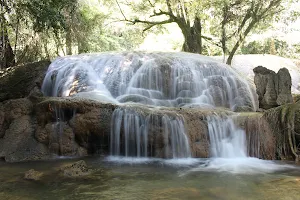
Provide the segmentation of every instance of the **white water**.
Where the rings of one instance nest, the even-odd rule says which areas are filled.
[[[207,57],[195,54],[183,53],[134,53],[112,53],[90,54],[62,57],[53,61],[49,68],[43,83],[42,90],[45,95],[52,96],[77,96],[105,102],[118,103],[134,102],[144,104],[158,106],[177,107],[193,105],[205,107],[212,107],[217,106],[226,107],[234,110],[242,106],[246,106],[253,110],[256,110],[256,104],[251,90],[247,82],[239,77],[239,75],[230,67]]]
[[[175,158],[186,158],[191,156],[188,139],[185,132],[183,119],[179,116],[172,117],[172,116],[152,114],[142,114],[131,108],[119,108],[114,111],[112,118],[111,125],[110,151],[112,155],[118,156],[123,155],[126,157],[152,157]],[[157,153],[156,149],[164,149],[164,151]]]
[[[117,104],[126,104],[132,102],[154,106],[181,107],[181,106],[224,107],[235,110],[239,107],[247,107],[256,111],[255,99],[247,82],[241,78],[229,67],[206,57],[194,54],[182,53],[102,53],[71,56],[56,59],[49,68],[43,83],[42,90],[45,95],[52,96],[66,96],[79,97]],[[247,157],[247,151],[245,132],[235,126],[231,118],[208,117],[208,125],[212,158],[205,161],[190,159],[191,155],[188,140],[184,128],[184,120],[179,116],[148,114],[140,112],[138,108],[130,109],[122,107],[113,112],[110,141],[111,155],[118,157],[109,157],[118,162],[122,160],[126,162],[150,162],[149,157],[174,158],[165,162],[170,164],[181,165],[185,164],[190,165],[200,162],[200,166],[191,170],[204,170],[240,172],[267,171],[278,170],[282,168],[270,161],[263,161],[256,158]],[[162,152],[157,152],[157,149],[162,149]],[[137,160],[131,157],[139,158]],[[158,144],[160,148],[156,148]]]
[[[272,173],[278,171],[282,171],[295,168],[294,166],[286,164],[281,164],[271,161],[263,160],[249,156],[247,153],[252,153],[248,149],[252,148],[255,146],[247,146],[245,131],[237,127],[234,123],[231,116],[208,116],[207,118],[210,141],[210,148],[211,158],[207,159],[191,158],[179,158],[173,157],[173,159],[166,159],[143,157],[129,157],[111,156],[107,158],[107,161],[123,164],[144,164],[159,163],[162,165],[169,165],[177,167],[185,167],[189,166],[190,168],[179,173],[180,176],[184,176],[192,172],[199,171],[222,172],[226,172],[238,174]],[[260,149],[253,149],[252,151],[258,152]],[[255,147],[260,148],[256,144]]]
[[[218,158],[243,158],[247,157],[247,151],[245,131],[241,129],[236,127],[231,117],[227,117],[223,118],[218,116],[207,116],[208,127],[210,142],[210,149],[211,157]]]
[[[260,148],[256,145],[247,146],[246,135],[245,131],[237,127],[234,123],[232,116],[227,116],[223,117],[217,116],[208,116],[207,118],[210,141],[210,149],[211,157],[206,163],[199,166],[188,171],[222,171],[234,173],[244,173],[248,174],[257,173],[271,173],[277,171],[293,168],[293,166],[289,165],[279,165],[271,161],[262,160],[254,157],[249,157],[248,153],[255,152],[259,152],[259,149],[252,149],[253,147]],[[250,151],[248,149],[252,150]]]
[[[232,110],[236,110],[240,107],[246,107],[251,110],[256,110],[256,104],[248,83],[239,77],[237,73],[228,66],[207,57],[195,54],[183,53],[133,53],[110,53],[88,54],[58,58],[50,65],[43,83],[42,90],[45,95],[61,97],[67,96],[78,97],[95,100],[106,103],[122,104],[135,103],[150,105],[155,107],[159,106],[174,107],[190,106],[211,107],[226,107]],[[114,111],[111,121],[111,127],[110,147],[111,155],[130,157],[131,156],[146,157],[182,158],[191,156],[188,140],[184,128],[184,122],[181,116],[142,114],[135,109],[118,109]],[[162,149],[163,152],[156,152]]]

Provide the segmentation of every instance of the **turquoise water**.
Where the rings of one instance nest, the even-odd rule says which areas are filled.
[[[93,171],[89,176],[76,178],[68,178],[63,176],[59,171],[60,166],[77,161],[79,159],[62,159],[50,161],[37,162],[17,163],[10,164],[4,162],[0,162],[0,199],[85,199],[99,199],[103,200],[112,199],[134,199],[138,200],[149,199],[173,199],[234,200],[251,199],[255,200],[276,199],[300,200],[300,168],[297,166],[291,166],[285,167],[286,163],[278,162],[276,170],[271,170],[272,166],[270,164],[270,172],[266,168],[262,170],[243,165],[235,165],[234,171],[227,168],[209,168],[210,164],[207,160],[193,159],[181,161],[146,160],[110,158],[89,157],[84,159],[88,165]],[[34,169],[45,174],[39,181],[29,181],[23,179],[24,173],[30,169]],[[245,170],[235,170],[240,167]],[[219,164],[224,161],[215,162]]]

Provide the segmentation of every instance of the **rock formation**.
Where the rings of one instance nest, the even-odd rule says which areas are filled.
[[[37,171],[33,169],[28,170],[30,171],[25,172],[24,179],[27,180],[32,180],[36,181],[40,180],[43,175],[45,175],[41,172]]]
[[[285,68],[280,69],[277,74],[273,71],[261,66],[259,66],[253,69],[253,70],[255,74],[254,78],[254,82],[256,86],[256,90],[259,97],[259,107],[264,109],[268,109],[289,103],[291,103],[293,100],[291,93],[291,77],[288,70]]]
[[[10,68],[3,72],[3,74],[0,74],[1,81],[0,82],[0,102],[10,99],[14,99],[27,97],[31,93],[40,91],[44,77],[50,63],[50,61],[40,61],[42,62],[29,63],[31,64],[16,66],[17,67]]]
[[[96,101],[77,98],[65,97],[43,97],[39,90],[43,76],[47,68],[45,62],[31,64],[22,67],[22,73],[12,74],[7,77],[0,78],[0,86],[10,85],[10,89],[1,87],[0,96],[0,157],[8,162],[14,162],[47,159],[58,155],[69,156],[82,156],[94,154],[109,154],[110,137],[112,125],[111,121],[113,113],[116,109],[122,109],[129,105],[102,103]],[[206,116],[213,115],[234,115],[234,112],[224,109],[206,109],[184,107],[180,108],[174,108],[160,107],[158,110],[150,106],[138,106],[134,103],[134,108],[140,113],[145,116],[152,115],[162,117],[166,114],[170,117],[182,116],[191,151],[193,157],[209,157],[209,148],[210,148]],[[276,154],[278,154],[278,149],[274,149],[274,140],[277,136],[270,132],[266,135],[260,135],[255,130],[259,125],[261,134],[269,129],[265,120],[270,118],[257,114],[250,117],[251,113],[249,113],[243,117],[239,118],[239,126],[245,127],[249,145],[254,145],[259,146],[260,152],[249,152],[249,155],[270,159],[274,159]],[[163,123],[159,123],[149,132],[149,148],[155,147],[155,151],[151,152],[150,156],[157,157],[162,157],[167,148],[163,143],[163,137],[158,135],[163,127]],[[284,96],[276,95],[276,105],[285,101]],[[36,76],[31,76],[29,72],[32,71],[32,66],[37,67]],[[20,75],[28,75],[28,78],[22,78],[20,84],[17,80]],[[278,90],[282,94],[286,92],[284,86],[280,86]],[[269,81],[268,76],[260,75],[264,81]],[[281,79],[286,80],[286,75],[279,74]],[[273,95],[273,89],[267,92]],[[123,134],[124,127],[121,127],[121,134]],[[25,89],[23,85],[30,88]],[[12,93],[8,92],[12,89]],[[267,93],[262,91],[263,94]]]
[[[62,174],[66,177],[74,178],[77,177],[86,176],[90,174],[91,174],[92,170],[88,169],[88,167],[85,161],[81,160],[76,162],[75,163],[69,164],[66,165],[61,167],[60,170],[60,171],[64,173]]]
[[[275,143],[277,159],[294,159],[299,162],[300,154],[299,146],[300,142],[300,136],[299,138],[300,129],[300,103],[295,103],[293,104],[289,104],[270,109],[264,113],[264,117],[270,125],[271,130],[275,138],[276,144]]]

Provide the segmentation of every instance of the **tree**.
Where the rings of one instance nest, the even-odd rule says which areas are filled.
[[[23,5],[33,21],[33,27],[36,32],[43,32],[53,31],[55,35],[58,42],[60,43],[59,33],[65,33],[66,49],[66,54],[72,54],[72,33],[74,24],[74,20],[78,6],[77,0],[29,0],[23,4]]]
[[[263,1],[251,0],[236,0],[232,1],[226,0],[215,1],[214,8],[215,8],[214,12],[216,13],[215,19],[218,19],[218,16],[222,16],[219,19],[220,26],[216,26],[222,28],[215,33],[217,38],[219,36],[224,56],[228,53],[228,57],[226,63],[230,65],[232,61],[233,57],[238,49],[245,40],[245,39],[250,33],[252,31],[261,24],[267,25],[271,24],[266,21],[272,21],[275,15],[283,11],[283,4],[287,2],[282,0],[267,0]]]
[[[74,18],[75,18],[75,24],[73,27],[73,34],[77,41],[78,53],[96,52],[107,51],[116,51],[133,50],[142,42],[143,38],[141,27],[137,26],[126,26],[117,19],[115,18],[116,8],[111,2],[99,1],[97,5],[81,4],[78,9],[77,14]]]
[[[153,1],[149,0],[145,2],[135,3],[135,1],[126,2],[121,4],[116,0],[116,1],[123,16],[125,21],[129,22],[133,24],[141,23],[146,25],[144,32],[156,26],[171,23],[176,23],[181,30],[184,37],[183,51],[195,53],[202,53],[203,49],[203,45],[202,38],[209,39],[203,35],[204,22],[207,16],[205,10],[209,8],[209,1],[187,1],[179,0],[181,1],[163,0],[155,0]],[[140,10],[134,9],[140,13],[151,12],[153,13],[148,16],[144,17],[154,19],[152,20],[141,19],[135,16],[131,19],[126,16],[122,9],[121,5],[128,5],[131,9],[137,8]]]
[[[277,55],[279,56],[292,58],[295,57],[296,49],[294,46],[289,47],[286,41],[281,40],[277,38],[268,38],[260,41],[253,41],[246,44],[243,44],[241,48],[241,53],[246,54],[266,54]]]
[[[72,54],[72,34],[68,34],[73,30],[69,27],[73,24],[72,19],[76,12],[78,3],[77,0],[0,0],[1,4],[1,48],[1,62],[7,62],[7,60],[14,60],[18,63],[35,61],[41,59],[53,57],[51,46],[56,47],[55,53],[59,56],[59,52],[65,52],[64,47],[67,49],[67,53]],[[11,66],[15,62],[10,62]],[[66,46],[64,45],[64,41],[66,41]]]
[[[14,65],[15,63],[15,56],[12,49],[11,44],[8,37],[8,21],[5,16],[11,12],[10,8],[10,4],[11,2],[3,0],[0,0],[1,11],[0,16],[0,25],[1,29],[0,36],[0,69],[5,68],[7,68]]]
[[[282,3],[289,0],[268,0],[264,1],[252,0],[219,0],[211,1],[205,0],[201,1],[191,0],[150,0],[137,3],[130,1],[120,2],[116,0],[125,21],[129,22],[133,24],[141,23],[146,25],[145,31],[157,26],[169,23],[176,23],[180,28],[185,39],[183,46],[183,51],[195,53],[203,53],[203,39],[221,48],[224,55],[229,54],[226,64],[231,64],[234,55],[251,31],[261,23],[271,19],[283,10]],[[128,6],[137,13],[143,13],[144,18],[134,16],[128,18],[121,6]]]

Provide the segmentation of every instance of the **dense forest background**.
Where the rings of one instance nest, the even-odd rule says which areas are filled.
[[[0,0],[0,69],[9,67],[18,64],[46,59],[50,59],[60,56],[82,53],[109,51],[142,50],[146,41],[151,37],[167,36],[166,40],[170,44],[169,50],[190,52],[213,56],[224,56],[224,60],[230,65],[234,54],[270,54],[293,58],[299,58],[300,52],[300,36],[293,38],[291,33],[300,32],[299,27],[294,24],[300,24],[298,17],[300,9],[299,0],[200,0],[71,0]],[[179,33],[175,37],[173,32]]]

